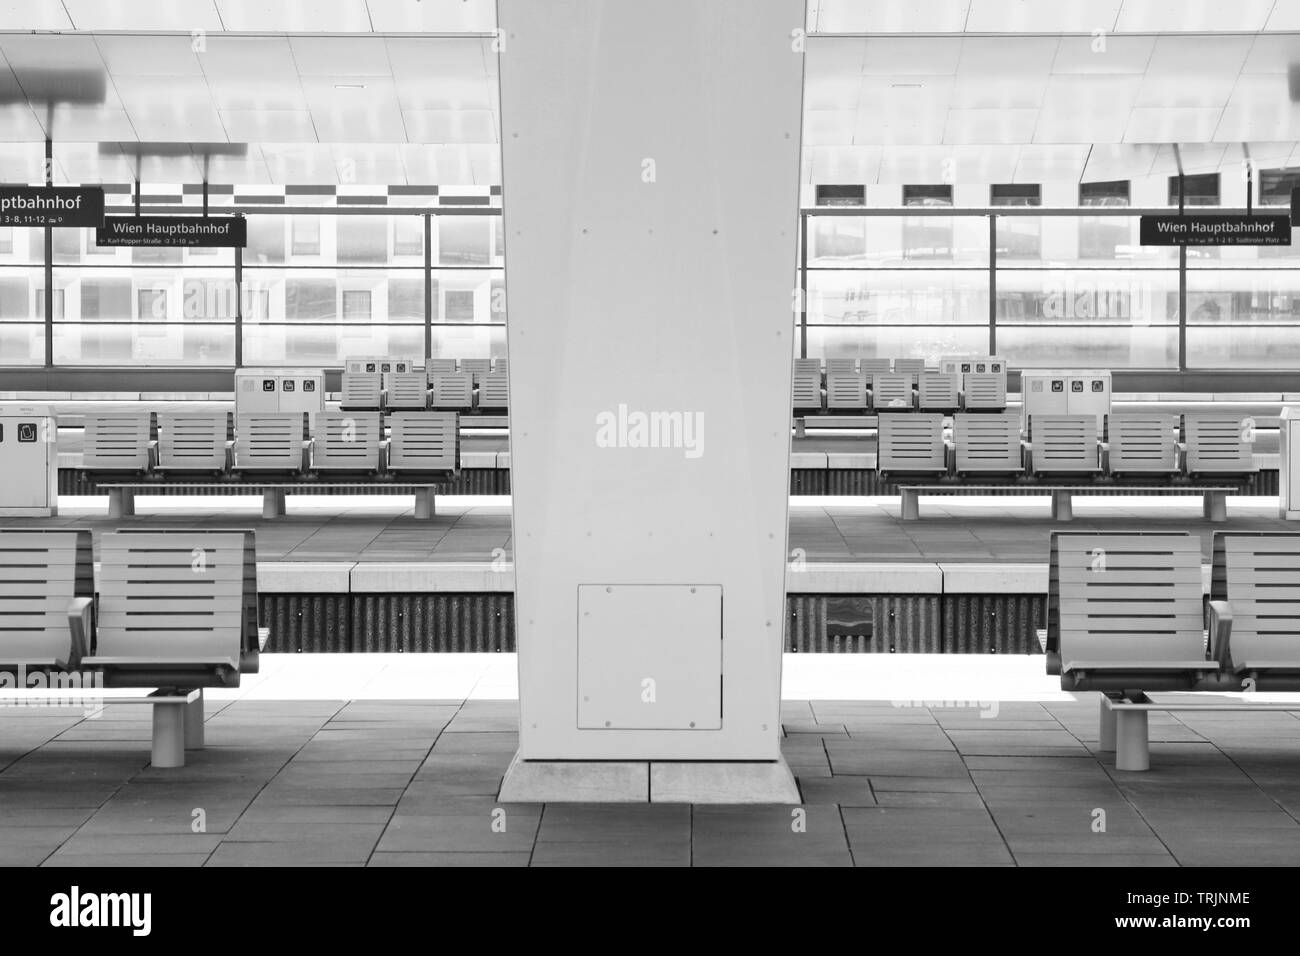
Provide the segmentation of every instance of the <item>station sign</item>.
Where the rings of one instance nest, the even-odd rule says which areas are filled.
[[[1258,246],[1291,244],[1291,217],[1285,214],[1172,214],[1142,215],[1140,221],[1140,243],[1144,246]]]
[[[99,227],[104,222],[105,194],[101,187],[1,186],[0,191],[0,227]]]
[[[202,217],[198,216],[116,216],[105,219],[96,234],[96,245],[102,247],[181,247],[204,248],[244,248],[247,243],[247,220],[241,216]]]

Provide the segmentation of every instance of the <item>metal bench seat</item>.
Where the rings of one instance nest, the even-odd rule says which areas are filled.
[[[1233,474],[1248,475],[1258,471],[1253,454],[1254,425],[1251,419],[1238,415],[1199,413],[1184,415],[1184,434],[1186,445],[1185,466],[1188,476]]]
[[[1028,458],[1031,473],[1039,475],[1093,475],[1100,472],[1100,450],[1096,417],[1092,415],[1033,415],[1030,420],[1030,446]]]
[[[1107,469],[1112,475],[1139,474],[1177,474],[1179,470],[1177,440],[1177,423],[1174,415],[1158,414],[1115,414],[1108,418],[1108,436]]]
[[[1254,690],[1300,691],[1300,534],[1281,532],[1222,532],[1215,534],[1212,567],[1210,612],[1217,659],[1226,672],[1239,679],[1251,681]]]
[[[1024,458],[1019,415],[1006,412],[981,414],[961,413],[954,415],[955,471],[960,475],[1018,475],[1024,472]]]
[[[167,472],[203,472],[218,473],[226,470],[230,464],[230,415],[226,412],[212,413],[158,412],[158,453],[157,470]]]
[[[1189,689],[1203,673],[1218,670],[1207,655],[1203,613],[1200,538],[1186,533],[1112,533],[1056,531],[1050,538],[1047,648],[1049,673],[1060,674],[1064,690],[1118,690]]]
[[[341,386],[340,409],[347,411],[361,411],[378,410],[382,407],[383,389],[383,372],[343,372]]]
[[[914,394],[915,374],[905,373],[877,373],[871,377],[871,405],[876,411],[899,410],[906,410],[914,407]]]
[[[334,474],[347,473],[365,475],[377,475],[380,466],[381,417],[378,411],[326,411],[316,415],[316,432],[311,444],[312,469],[316,472]]]
[[[285,412],[264,412],[240,415],[237,422],[233,470],[239,472],[290,474],[295,475],[305,470],[310,446],[304,439],[305,425],[305,413]]]
[[[91,532],[75,530],[0,529],[0,671],[75,670],[89,649],[93,628],[93,604],[94,588]]]
[[[431,376],[431,394],[429,407],[436,410],[470,411],[473,407],[474,376],[470,371],[450,373],[436,373]]]
[[[943,436],[944,415],[931,413],[881,413],[878,418],[878,468],[881,473],[892,476],[940,476],[948,473],[948,449]]]

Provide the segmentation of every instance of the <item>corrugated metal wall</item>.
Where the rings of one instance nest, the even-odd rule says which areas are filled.
[[[1036,654],[1043,653],[1037,638],[1037,628],[1046,628],[1046,595],[968,594],[944,594],[942,602],[942,652],[947,653],[991,653]]]
[[[515,650],[513,595],[498,593],[438,594],[353,594],[350,619],[354,651],[397,652],[506,652]]]
[[[1041,653],[1035,630],[1046,625],[1044,595],[863,595],[823,594],[788,596],[785,650],[800,653]],[[513,615],[513,595],[506,593],[428,594],[262,594],[259,604],[262,625],[272,628],[267,652],[510,652],[516,650]]]
[[[788,622],[785,649],[791,652],[823,653],[829,652],[874,653],[941,652],[940,595],[799,595],[787,597]],[[846,617],[870,622],[870,626],[856,629],[845,623]]]
[[[791,471],[791,494],[805,496],[839,495],[844,496],[888,496],[897,494],[897,486],[891,482],[882,481],[878,473],[868,469],[814,469],[796,468]],[[510,493],[510,473],[508,469],[463,469],[442,494],[459,495],[505,495]],[[1279,494],[1279,471],[1262,470],[1245,482],[1240,495],[1272,496]],[[83,473],[67,468],[59,470],[58,481],[59,493],[65,495],[93,495],[97,492]],[[219,488],[178,492],[161,485],[149,492],[153,494],[228,494],[227,489]],[[1079,494],[1115,495],[1125,493],[1123,488],[1100,487],[1084,491]],[[982,493],[993,495],[1014,495],[1020,493],[1018,489],[1003,490],[990,489]],[[349,489],[320,489],[320,494],[349,494]]]

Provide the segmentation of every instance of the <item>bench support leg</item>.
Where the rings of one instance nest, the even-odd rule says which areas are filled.
[[[151,766],[158,768],[174,768],[183,767],[185,763],[185,712],[188,705],[172,704],[153,704],[152,752]]]
[[[1212,492],[1204,494],[1204,508],[1205,516],[1209,521],[1217,523],[1225,522],[1227,518],[1226,493]]]
[[[186,750],[196,750],[203,749],[205,745],[205,735],[204,720],[205,720],[203,692],[201,688],[195,700],[185,705],[184,710],[184,745]]]
[[[1071,492],[1066,491],[1052,491],[1052,516],[1054,520],[1062,522],[1072,521],[1073,517]]]
[[[1109,707],[1107,699],[1103,696],[1100,703],[1099,736],[1098,752],[1116,752],[1116,712]]]
[[[900,490],[901,510],[901,516],[902,520],[919,520],[919,492],[904,488]]]
[[[806,420],[803,416],[795,417],[795,438],[806,438]]]
[[[435,515],[435,497],[434,490],[430,489],[416,489],[415,493],[414,516],[418,519],[429,519]]]
[[[1130,710],[1115,711],[1116,725],[1116,769],[1122,771],[1145,771],[1149,769],[1148,713],[1144,711]]]
[[[135,516],[135,509],[134,492],[124,488],[109,488],[109,497],[108,517],[114,519]]]
[[[268,519],[283,517],[286,512],[285,491],[281,489],[265,489],[263,493],[263,517]]]

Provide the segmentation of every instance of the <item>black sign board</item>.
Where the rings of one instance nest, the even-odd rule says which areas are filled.
[[[1300,186],[1292,189],[1291,198],[1291,222],[1292,226],[1300,225]]]
[[[1267,214],[1249,215],[1192,213],[1183,215],[1175,214],[1145,215],[1140,218],[1140,244],[1146,246],[1228,246],[1291,245],[1291,219],[1286,214]]]
[[[196,216],[116,216],[105,219],[96,234],[96,245],[103,247],[180,247],[233,248],[247,246],[247,222],[243,216],[202,217]]]
[[[4,186],[0,188],[0,227],[98,227],[104,222],[104,190],[98,187]]]

